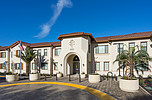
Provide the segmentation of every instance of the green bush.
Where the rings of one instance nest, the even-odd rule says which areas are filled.
[[[92,73],[89,75],[100,75],[97,73]]]
[[[5,74],[8,75],[17,75],[11,72],[9,72]]]

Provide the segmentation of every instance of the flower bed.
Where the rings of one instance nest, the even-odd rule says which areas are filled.
[[[141,86],[147,91],[151,94],[152,94],[152,78],[142,78],[144,79],[140,79],[140,86]]]

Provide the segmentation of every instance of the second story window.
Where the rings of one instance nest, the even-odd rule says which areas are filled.
[[[38,50],[38,54],[40,57],[41,53],[41,49]]]
[[[44,49],[44,56],[47,56],[47,49]]]
[[[61,49],[55,49],[55,56],[59,56],[60,55]]]
[[[122,43],[120,43],[120,48],[118,45],[118,54],[119,52],[120,50],[120,54],[123,50],[124,44]]]
[[[135,43],[129,43],[129,51],[133,49],[134,49],[135,45]]]
[[[108,53],[108,45],[103,45],[101,46],[97,46],[96,49],[96,54],[99,54]]]
[[[20,50],[16,50],[16,55],[19,56],[20,56]]]
[[[1,52],[1,53],[0,57],[3,58],[7,57],[6,56],[6,52]]]
[[[147,42],[141,42],[141,50],[147,51]]]

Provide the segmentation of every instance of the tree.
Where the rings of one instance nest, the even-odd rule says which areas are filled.
[[[129,79],[132,79],[134,74],[133,73],[133,69],[135,69],[138,73],[138,68],[137,64],[140,64],[142,62],[146,63],[146,62],[151,60],[151,59],[147,51],[141,50],[139,50],[139,46],[138,45],[133,48],[130,48],[130,50],[124,50],[120,53],[120,57],[118,54],[116,58],[116,59],[113,63],[121,61],[122,63],[125,62],[126,64],[125,68],[126,66],[126,79],[127,77],[127,67],[128,65],[130,69],[129,74],[130,74]],[[149,70],[151,70],[149,68],[145,66],[140,66],[145,68]]]
[[[26,74],[28,75],[30,71],[30,64],[32,60],[36,57],[36,55],[33,51],[33,49],[32,49],[28,47],[27,47],[24,52],[25,53],[21,52],[21,59],[26,63]],[[19,58],[20,58],[20,56],[15,55]]]

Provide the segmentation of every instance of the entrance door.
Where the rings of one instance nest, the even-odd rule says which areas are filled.
[[[73,64],[73,74],[80,74],[80,70],[78,69],[80,69],[80,65],[79,61],[74,61]]]

